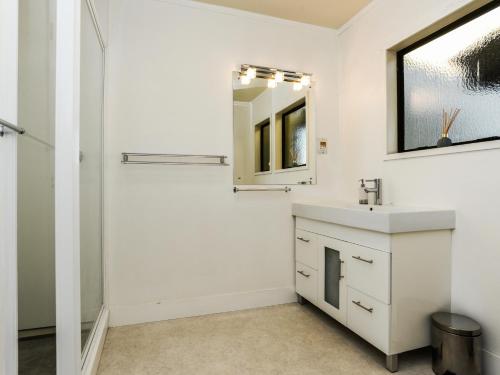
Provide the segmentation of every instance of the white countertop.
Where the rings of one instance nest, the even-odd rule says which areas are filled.
[[[292,215],[299,217],[333,223],[341,225],[386,233],[397,233],[436,230],[451,229],[455,229],[455,210],[443,209],[409,207],[393,206],[389,205],[385,206],[360,205],[343,202],[315,202],[299,201],[292,204]]]

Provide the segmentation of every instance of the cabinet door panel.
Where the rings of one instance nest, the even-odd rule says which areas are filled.
[[[348,328],[385,353],[389,354],[389,318],[390,306],[349,287],[348,290],[348,319],[347,324]]]
[[[298,262],[296,264],[296,292],[301,296],[313,304],[317,304],[317,271],[314,270]]]
[[[344,276],[346,271],[345,262],[344,243],[340,241],[318,235],[318,306],[331,316],[343,324],[346,324],[346,288]]]
[[[354,244],[346,243],[345,245],[349,252],[349,256],[347,257],[347,261],[349,272],[347,276],[347,284],[352,287],[387,304],[390,304],[390,262],[391,254]]]
[[[297,229],[296,232],[296,261],[306,265],[316,270],[317,270],[318,266],[318,256],[317,235],[303,230]]]

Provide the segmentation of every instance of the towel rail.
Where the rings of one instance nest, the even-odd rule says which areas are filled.
[[[120,155],[122,155],[121,164],[150,164],[173,165],[195,165],[218,166],[229,166],[226,162],[227,156],[223,155],[207,155],[185,154],[172,154],[150,153],[131,153],[125,152]],[[209,161],[202,161],[207,160]]]
[[[24,128],[20,127],[17,126],[7,121],[0,118],[0,137],[3,137],[4,133],[4,127],[9,129],[21,135],[25,133],[26,132]]]
[[[233,191],[234,193],[243,192],[251,192],[249,191],[255,192],[272,191],[279,192],[283,192],[287,193],[291,191],[292,189],[287,186],[283,187],[273,188],[240,188],[235,186],[234,188],[233,186]]]

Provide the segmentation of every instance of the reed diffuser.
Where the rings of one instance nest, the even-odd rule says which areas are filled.
[[[449,137],[449,132],[457,117],[461,110],[462,109],[452,109],[449,113],[443,109],[442,114],[443,112],[442,124],[441,137],[437,143],[437,147],[444,147],[452,145],[452,141]]]

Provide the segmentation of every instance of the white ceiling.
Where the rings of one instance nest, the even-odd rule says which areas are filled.
[[[359,11],[362,8],[368,4],[371,0],[197,0],[201,2],[224,6],[291,20],[335,29],[340,27]]]

